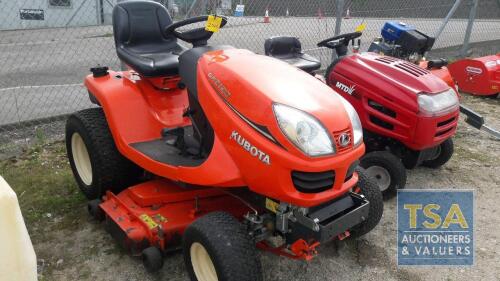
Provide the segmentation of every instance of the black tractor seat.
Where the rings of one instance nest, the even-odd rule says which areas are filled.
[[[317,59],[313,57],[302,52],[301,44],[298,38],[289,36],[277,36],[266,39],[265,44],[265,55],[276,58],[284,61],[292,65],[309,73],[319,69],[321,66],[321,62]]]
[[[166,8],[162,5],[156,2],[150,1],[131,1],[118,2],[113,10],[113,26],[115,43],[118,57],[126,64],[141,75],[148,77],[169,76],[178,74],[179,70],[179,55],[187,49],[179,44],[173,35],[165,34],[164,30],[168,25],[172,24],[172,20]]]

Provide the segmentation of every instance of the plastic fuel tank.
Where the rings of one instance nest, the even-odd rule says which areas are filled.
[[[35,253],[26,227],[23,219],[16,194],[4,179],[0,175],[0,281],[28,281],[37,280],[37,262]]]

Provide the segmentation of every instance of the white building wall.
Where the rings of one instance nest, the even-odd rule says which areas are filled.
[[[111,24],[111,17],[112,7],[116,2],[116,0],[71,0],[71,7],[57,7],[49,6],[49,0],[0,0],[0,30],[25,29],[39,28],[60,27],[86,26],[95,25],[107,24]],[[21,19],[20,14],[20,9],[28,9],[43,10],[43,20],[31,20]],[[101,10],[101,2],[102,4],[102,13]]]

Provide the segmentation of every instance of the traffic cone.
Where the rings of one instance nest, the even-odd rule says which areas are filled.
[[[351,18],[350,13],[350,9],[348,8],[346,12],[346,17],[345,15],[344,19],[350,19]]]
[[[264,23],[270,23],[270,20],[268,8],[266,8],[264,19]]]

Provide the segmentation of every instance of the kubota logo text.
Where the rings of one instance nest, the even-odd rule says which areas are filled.
[[[350,95],[352,95],[354,93],[355,89],[355,85],[354,85],[350,87],[349,87],[346,85],[340,82],[337,82],[336,85],[336,87],[349,94]]]
[[[258,148],[254,146],[236,131],[233,131],[231,134],[230,139],[234,140],[242,147],[247,151],[253,156],[258,158],[259,160],[268,165],[270,165],[270,159],[269,155],[265,153]]]

